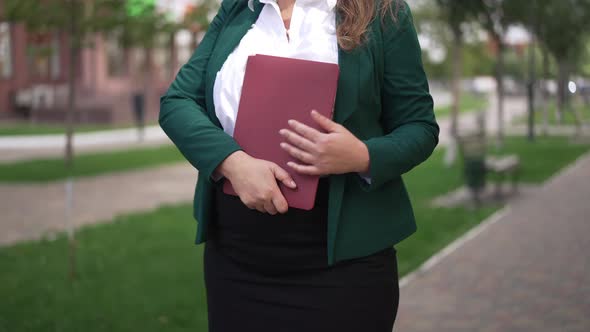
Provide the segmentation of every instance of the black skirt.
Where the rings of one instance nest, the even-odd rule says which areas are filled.
[[[220,186],[216,188],[215,203],[215,216],[209,228],[204,255],[204,270],[207,295],[209,327],[209,332],[258,331],[280,332],[349,331],[391,332],[397,311],[399,294],[396,252],[394,248],[388,248],[369,256],[342,261],[331,266],[327,265],[327,210],[329,177],[321,178],[314,208],[309,211],[291,208],[286,214],[271,215],[247,208],[238,197],[224,194]]]

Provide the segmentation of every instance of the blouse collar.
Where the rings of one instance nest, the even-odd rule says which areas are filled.
[[[337,0],[296,0],[303,3],[311,3],[319,1],[325,1],[328,6],[329,10],[333,10],[337,4]],[[254,0],[248,0],[248,6],[251,11],[254,11]],[[276,0],[258,0],[259,2],[264,4],[274,2],[276,2]]]

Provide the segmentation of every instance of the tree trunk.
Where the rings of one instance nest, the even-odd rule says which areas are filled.
[[[172,32],[170,38],[169,50],[170,62],[170,71],[169,75],[172,79],[174,77],[177,71],[178,65],[178,51],[176,45],[176,32]]]
[[[458,123],[460,111],[461,99],[461,84],[463,61],[462,56],[463,48],[463,44],[461,31],[457,28],[455,29],[453,34],[452,55],[453,60],[452,64],[452,78],[451,87],[452,93],[451,112],[450,141],[445,153],[444,162],[446,166],[450,166],[456,161],[458,146],[457,148],[458,140]]]
[[[558,87],[557,114],[560,125],[564,123],[564,116],[566,111],[571,111],[573,116],[576,129],[575,135],[578,136],[581,134],[582,128],[582,120],[581,116],[577,110],[571,107],[570,103],[569,80],[570,69],[569,62],[564,58],[558,59]]]
[[[543,65],[543,78],[544,82],[542,90],[543,96],[543,127],[542,131],[544,136],[548,136],[549,116],[549,102],[550,94],[548,84],[550,77],[550,72],[549,53],[546,47],[544,46],[542,47]]]
[[[145,66],[146,64],[145,73],[145,78],[142,83],[143,88],[143,92],[145,99],[145,107],[144,112],[146,116],[148,114],[149,106],[148,108],[149,103],[152,84],[154,79],[154,75],[153,68],[154,70],[153,57],[153,48],[147,47],[145,50]]]
[[[70,63],[71,61],[68,80],[68,104],[66,116],[66,134],[65,157],[65,165],[69,170],[73,165],[73,144],[74,120],[76,109],[75,110],[76,98],[76,82],[77,60],[79,52],[75,46],[71,45],[70,48]]]
[[[97,90],[98,84],[97,79],[98,81],[98,61],[96,52],[91,52],[90,54],[91,60],[93,64],[91,68],[92,74],[91,72],[92,78],[92,87],[89,89],[83,89],[84,91],[80,94],[87,94],[85,93],[95,94]],[[89,108],[83,108],[78,111],[79,115],[78,120],[79,123],[84,123],[88,124],[90,121]],[[104,38],[101,36],[92,35],[93,43],[98,43],[97,38]],[[105,41],[101,39],[101,43],[104,43]],[[82,52],[80,49],[80,58]]]
[[[463,60],[462,57],[463,46],[461,36],[456,35],[453,39],[452,56],[453,60],[452,64],[452,94],[451,117],[451,122],[450,133],[452,138],[456,138],[458,135],[458,120],[460,112],[461,98],[461,84]]]
[[[501,39],[497,38],[498,51],[497,58],[497,62],[496,66],[495,77],[497,88],[497,113],[498,119],[497,138],[497,147],[502,149],[504,142],[504,102],[505,92],[503,79],[504,73],[504,56],[505,46]]]
[[[564,118],[564,113],[567,106],[569,76],[567,59],[561,58],[558,61],[558,82],[557,97],[556,118],[559,124],[563,124]]]
[[[78,61],[80,54],[81,37],[78,33],[76,11],[76,4],[72,0],[70,9],[71,11],[70,24],[70,44],[69,48],[70,56],[70,67],[68,81],[69,88],[68,105],[66,116],[66,135],[65,158],[65,166],[68,173],[68,178],[66,184],[66,212],[65,210],[66,226],[69,236],[69,277],[73,280],[77,278],[76,267],[76,244],[74,228],[71,219],[71,212],[73,193],[72,194],[73,182],[72,178],[73,156],[73,146],[72,142],[74,130],[74,122],[76,98],[76,78],[78,67]]]
[[[529,47],[529,71],[528,94],[527,93],[528,101],[528,138],[532,143],[535,139],[535,100],[536,74],[536,38],[534,34],[531,34],[532,38]]]
[[[198,32],[197,30],[193,30],[191,33],[191,36],[193,49],[192,51],[194,52],[198,46],[199,42],[198,41]]]
[[[145,132],[145,122],[149,112],[152,98],[152,83],[154,80],[154,75],[153,71],[154,67],[153,60],[153,48],[150,46],[144,46],[145,60],[143,72],[140,76],[141,82],[140,81],[141,88],[141,106],[135,106],[141,108],[134,110],[137,112],[136,117],[138,133],[138,141],[141,142],[144,140]]]

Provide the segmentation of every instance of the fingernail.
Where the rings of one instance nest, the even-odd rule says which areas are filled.
[[[279,134],[284,135],[285,135],[286,132],[285,129],[281,129],[280,131],[279,129]]]
[[[290,183],[292,187],[296,187],[296,183],[293,181],[290,182]]]
[[[288,124],[291,125],[292,125],[296,122],[294,120],[290,119],[289,121],[288,119]]]

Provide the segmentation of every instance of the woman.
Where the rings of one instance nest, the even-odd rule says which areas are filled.
[[[196,52],[182,68],[166,94],[161,98],[160,125],[190,163],[199,170],[194,200],[194,217],[199,221],[196,243],[205,243],[204,265],[210,331],[391,331],[397,311],[399,292],[395,245],[416,230],[413,212],[401,175],[427,159],[437,144],[439,130],[421,61],[421,53],[409,8],[406,3],[395,0],[225,0]],[[283,142],[277,142],[299,162],[281,165],[254,158],[245,153],[232,137],[247,55],[264,54],[338,63],[340,70],[333,120],[313,112],[312,116],[325,131],[316,131],[301,123],[291,122],[282,130]],[[297,187],[287,172],[320,175],[320,182],[314,208],[308,211],[288,207],[277,185],[277,180],[292,188]],[[230,181],[240,197],[226,195],[221,190],[223,181]]]

